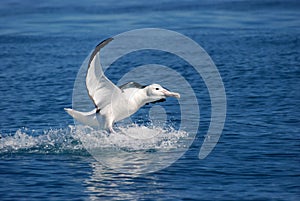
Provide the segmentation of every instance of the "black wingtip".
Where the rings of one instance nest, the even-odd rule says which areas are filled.
[[[108,38],[104,40],[99,43],[95,48],[90,57],[89,64],[88,62],[88,66],[89,68],[90,64],[94,58],[96,54],[100,51],[100,49],[107,45],[107,44],[113,40],[113,38]]]
[[[111,38],[108,38],[100,42],[95,48],[95,50],[98,49],[99,50],[113,40],[112,36]]]

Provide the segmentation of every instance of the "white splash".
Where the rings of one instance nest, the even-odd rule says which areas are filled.
[[[8,134],[4,133],[0,133],[0,154],[15,153],[45,153],[49,154],[53,153],[57,154],[62,153],[72,153],[76,154],[88,151],[96,149],[104,150],[108,151],[121,150],[130,152],[135,151],[144,151],[155,150],[166,151],[171,149],[188,148],[190,144],[185,143],[190,139],[189,133],[182,131],[177,131],[172,128],[165,129],[158,127],[149,127],[133,124],[126,127],[119,127],[117,133],[109,134],[105,131],[94,130],[88,127],[72,126],[71,125],[66,128],[52,129],[39,131],[26,129],[20,129],[13,133]]]
[[[57,154],[60,153],[73,153],[84,150],[84,148],[78,139],[74,138],[71,134],[69,128],[52,129],[40,131],[25,129],[19,129],[14,133],[6,134],[4,133],[0,134],[0,154],[17,153],[48,153],[46,154],[53,153]]]
[[[93,149],[98,149],[100,148],[105,149],[109,148],[116,149],[130,150],[132,151],[153,149],[158,150],[167,150],[181,148],[185,148],[189,147],[189,144],[185,144],[190,137],[188,133],[184,131],[178,131],[172,128],[165,129],[158,127],[147,127],[142,125],[132,124],[130,126],[124,127],[119,127],[117,132],[109,134],[105,131],[91,129],[90,127],[81,126],[71,127],[72,132],[75,138],[80,139],[83,144],[88,150]]]
[[[103,165],[112,169],[118,172],[123,172],[139,174],[154,172],[167,167],[173,163],[181,157],[189,147],[195,138],[185,131],[179,131],[172,128],[164,128],[152,126],[146,126],[134,124],[126,127],[119,127],[117,133],[112,133],[110,134],[105,131],[95,130],[85,126],[70,127],[75,138],[80,139],[83,145],[92,156]]]

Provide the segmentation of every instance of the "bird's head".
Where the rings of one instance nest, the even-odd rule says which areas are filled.
[[[147,95],[150,99],[154,100],[154,101],[166,98],[167,97],[174,97],[178,99],[180,98],[180,94],[178,93],[173,92],[169,91],[158,84],[151,84],[145,88]]]

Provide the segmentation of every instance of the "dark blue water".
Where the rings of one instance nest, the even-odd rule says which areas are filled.
[[[0,200],[7,200],[255,200],[300,200],[300,92],[300,4],[297,0],[277,1],[196,1],[178,2],[168,1],[93,1],[81,3],[70,1],[57,1],[5,0],[0,2],[0,99]],[[184,34],[197,42],[209,53],[216,65],[224,82],[227,98],[227,116],[225,126],[219,142],[211,154],[203,160],[198,160],[198,153],[209,125],[210,113],[210,102],[207,90],[203,89],[199,96],[201,115],[201,122],[196,139],[186,154],[171,166],[158,172],[144,175],[117,173],[99,164],[84,148],[78,140],[73,138],[69,126],[74,124],[72,118],[65,113],[63,108],[72,106],[72,91],[76,75],[83,61],[97,43],[108,37],[133,29],[151,27],[169,29]],[[189,74],[189,79],[193,81],[193,74]]]

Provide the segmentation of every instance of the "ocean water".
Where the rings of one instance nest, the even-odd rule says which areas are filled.
[[[0,4],[0,136],[0,199],[5,200],[258,200],[300,200],[300,92],[300,4],[297,0],[277,1],[266,0],[260,1],[231,0],[203,1],[192,0],[181,2],[167,0],[161,1],[91,1],[83,2],[63,1],[3,0]],[[133,172],[118,172],[98,162],[87,150],[80,140],[85,138],[86,132],[75,133],[73,119],[64,111],[64,107],[72,107],[73,86],[80,66],[91,51],[101,40],[130,30],[149,27],[168,29],[185,35],[198,43],[207,51],[216,65],[223,80],[227,99],[227,114],[223,132],[219,141],[213,151],[205,159],[199,160],[198,154],[209,126],[211,113],[209,94],[203,81],[192,72],[186,72],[185,76],[191,83],[196,82],[200,88],[197,92],[200,114],[200,125],[194,141],[188,149],[176,162],[165,168],[155,172],[144,174],[137,174]],[[144,52],[141,56],[132,56],[128,60],[119,60],[119,66],[140,65],[148,55]],[[138,128],[149,124],[146,117],[150,106],[145,106],[135,117]],[[123,69],[116,72],[107,70],[107,74],[115,83],[127,70]],[[124,151],[129,155],[136,156],[139,148],[135,144]],[[157,53],[152,58],[157,64],[164,64],[165,56]],[[176,128],[180,116],[176,113],[167,121]],[[161,105],[176,110],[179,108],[171,107],[175,100],[168,100]],[[169,60],[176,70],[181,68],[181,63],[176,60]],[[164,140],[170,144],[179,145],[172,139]],[[114,143],[121,139],[115,136]]]

